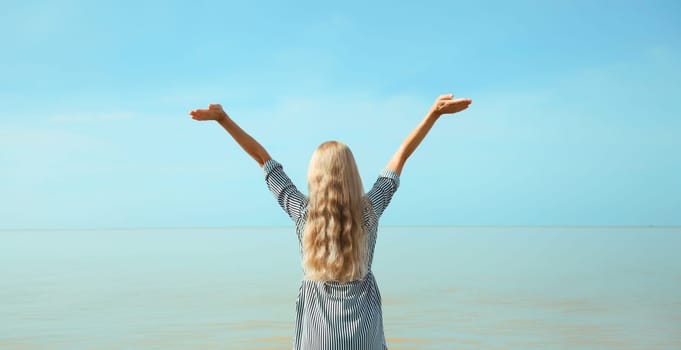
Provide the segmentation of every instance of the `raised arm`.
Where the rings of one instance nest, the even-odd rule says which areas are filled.
[[[451,114],[459,112],[467,108],[471,104],[471,99],[460,98],[454,99],[453,94],[449,94],[438,97],[429,111],[420,123],[406,138],[387,164],[386,168],[394,170],[399,176],[406,161],[422,141],[435,123],[443,114]]]
[[[252,158],[256,160],[261,167],[271,158],[263,146],[238,126],[226,113],[219,104],[210,104],[207,109],[194,109],[189,113],[194,120],[204,121],[209,120],[216,120]]]

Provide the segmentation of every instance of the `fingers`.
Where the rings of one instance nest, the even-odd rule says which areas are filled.
[[[439,100],[448,100],[452,99],[454,95],[450,93],[451,94],[447,94],[441,95],[436,99]]]
[[[189,114],[193,119],[198,120],[205,120],[208,116],[209,110],[207,109],[195,109],[191,111],[190,110]]]
[[[203,110],[199,109],[194,109],[189,112],[189,114],[193,116],[197,116],[204,112],[208,111],[204,109]]]
[[[460,98],[449,101],[446,101],[447,107],[457,111],[460,111],[466,109],[470,105],[472,101],[471,99],[463,98]]]
[[[469,104],[473,101],[471,99],[467,98],[459,98],[449,101],[451,103],[456,103],[454,104],[461,103]]]
[[[208,112],[215,109],[222,109],[221,105],[219,104],[210,104],[209,103],[208,108],[200,108],[194,109],[189,112],[189,114],[192,114]]]
[[[220,104],[209,104],[207,108],[190,110],[189,115],[195,120],[202,120],[200,121],[209,120],[220,120],[227,116]]]
[[[189,112],[190,115],[192,115],[196,113],[200,113],[205,111],[216,110],[222,110],[222,106],[219,104],[210,104],[209,103],[208,108],[202,109],[194,109]]]
[[[443,114],[451,114],[459,112],[464,110],[468,108],[472,101],[471,99],[465,98],[459,98],[455,99],[438,101],[439,106],[438,111]]]
[[[463,98],[459,98],[451,100],[445,101],[442,102],[443,106],[447,107],[452,106],[468,106],[472,101],[471,99]]]

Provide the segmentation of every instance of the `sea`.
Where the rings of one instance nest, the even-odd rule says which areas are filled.
[[[382,295],[385,333],[388,349],[603,349],[681,349],[681,227],[389,227],[380,227],[373,268]],[[0,230],[0,350],[159,349],[286,349],[292,347],[295,302],[302,275],[299,246],[293,227],[230,227],[208,228],[41,230]]]

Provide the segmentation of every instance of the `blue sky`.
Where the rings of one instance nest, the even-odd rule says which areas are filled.
[[[281,163],[301,189],[306,189],[305,176],[308,159],[316,146],[329,138],[345,141],[355,153],[366,188],[439,94],[451,92],[474,100],[470,108],[457,116],[441,119],[404,168],[401,187],[382,222],[389,225],[681,225],[681,104],[681,2],[669,1],[370,2],[347,2],[325,5],[318,2],[238,2],[26,1],[4,4],[0,20],[0,228],[184,227],[199,226],[284,225],[289,222],[266,188],[259,168],[217,124],[194,122],[186,112],[217,101]]]

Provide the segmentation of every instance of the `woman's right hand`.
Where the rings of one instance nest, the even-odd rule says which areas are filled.
[[[439,116],[443,114],[451,114],[459,112],[464,110],[471,104],[472,100],[465,98],[460,98],[454,99],[452,94],[446,94],[438,97],[431,108],[431,113]]]
[[[220,104],[210,104],[207,109],[195,109],[189,112],[193,119],[201,121],[212,120],[220,121],[228,118],[228,116]]]

